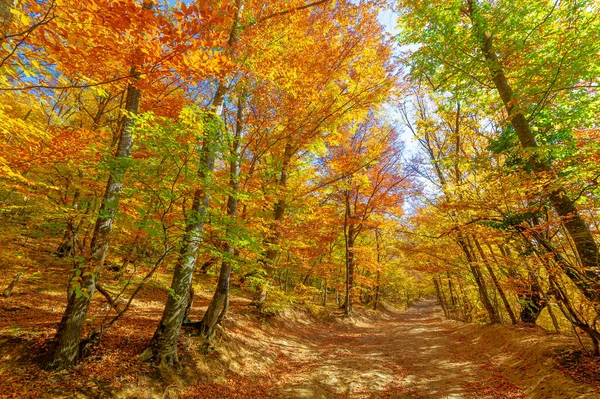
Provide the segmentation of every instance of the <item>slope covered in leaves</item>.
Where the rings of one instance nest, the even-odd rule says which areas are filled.
[[[242,291],[236,291],[231,300],[231,310],[213,350],[206,356],[199,353],[198,339],[193,330],[186,330],[181,340],[182,368],[179,372],[155,370],[137,356],[161,313],[160,304],[168,293],[161,281],[167,277],[161,275],[144,291],[132,312],[113,330],[107,333],[100,347],[88,355],[88,360],[68,372],[48,372],[39,370],[35,362],[39,346],[44,346],[51,335],[54,321],[62,310],[57,299],[62,295],[61,266],[45,255],[37,255],[34,260],[50,264],[34,276],[25,278],[9,300],[4,300],[0,309],[0,331],[2,335],[0,377],[4,389],[0,397],[12,398],[110,397],[125,398],[242,398],[251,396],[265,398],[437,398],[449,396],[469,398],[594,398],[599,392],[594,385],[575,381],[559,368],[559,351],[577,346],[575,340],[533,329],[473,325],[444,319],[440,308],[431,301],[420,302],[407,310],[388,309],[378,312],[360,308],[352,319],[345,319],[341,311],[305,304],[289,306],[266,319],[258,315]],[[194,285],[199,296],[194,318],[203,312],[210,298],[211,278],[204,277]],[[91,317],[102,317],[107,311],[106,299],[94,300]],[[0,278],[2,286],[10,280],[7,274]],[[36,298],[27,294],[30,290],[40,294]]]

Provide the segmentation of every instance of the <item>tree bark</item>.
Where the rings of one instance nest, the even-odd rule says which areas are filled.
[[[376,284],[374,301],[373,306],[373,310],[377,310],[378,304],[379,304],[380,290],[380,272],[381,271],[377,270],[376,275]]]
[[[376,310],[378,305],[380,292],[380,281],[381,277],[380,273],[381,257],[381,242],[380,244],[381,236],[380,232],[377,228],[375,231],[376,244],[377,260],[376,282],[375,295],[373,309]]]
[[[445,317],[449,318],[449,314],[446,301],[445,298],[442,293],[440,285],[437,278],[434,275],[433,280],[433,281],[437,296]]]
[[[90,247],[90,256],[75,272],[70,281],[68,293],[68,303],[57,331],[46,367],[55,370],[65,369],[71,367],[79,357],[80,351],[81,330],[107,253],[110,235],[112,231],[114,217],[117,211],[121,191],[127,168],[127,159],[130,155],[133,143],[132,130],[134,120],[127,114],[124,118],[117,148],[95,226]],[[128,113],[137,114],[139,105],[140,92],[133,84],[128,84],[125,109]]]
[[[187,225],[182,240],[179,258],[175,268],[171,286],[172,291],[168,298],[161,320],[148,347],[141,356],[141,359],[146,361],[155,360],[162,366],[179,366],[179,360],[177,350],[177,343],[183,320],[187,303],[187,294],[190,288],[197,256],[202,240],[202,235],[210,201],[210,182],[214,168],[215,158],[213,138],[210,131],[205,131],[202,144],[200,165],[198,173],[198,181],[203,185],[195,190],[191,209],[186,222]],[[220,79],[211,106],[212,118],[217,125],[221,125],[224,102],[228,88],[224,79]],[[233,22],[228,41],[229,51],[232,51],[238,39],[240,31],[240,19],[244,4],[243,0],[237,0]]]
[[[184,313],[183,322],[182,322],[184,325],[191,322],[189,315],[191,312],[193,306],[195,295],[195,291],[193,287],[193,282],[190,286],[188,293],[186,307]]]
[[[523,306],[520,315],[520,321],[524,323],[535,324],[539,316],[546,305],[542,292],[542,290],[534,275],[530,273],[529,280],[529,288],[527,292],[519,296]]]
[[[513,324],[517,324],[517,320],[503,289],[500,284],[481,246],[476,237],[473,237],[473,240],[477,249],[489,274],[499,294],[512,323]]]
[[[2,296],[6,298],[10,297],[15,286],[22,276],[22,273],[20,272],[16,274],[14,278],[11,282],[3,292]]]
[[[551,302],[548,294],[541,286],[541,284],[537,276],[532,276],[536,279],[536,283],[540,288],[543,298],[554,328],[557,333],[560,333],[560,326],[551,306]],[[541,259],[542,262],[546,262],[549,260],[545,259]]]
[[[595,326],[591,325],[580,317],[577,311],[573,307],[567,295],[552,275],[548,275],[552,290],[557,300],[559,307],[565,318],[570,321],[573,326],[581,329],[586,332],[592,341],[595,356],[600,356],[600,333],[596,330]]]
[[[490,300],[485,280],[480,268],[477,264],[477,260],[467,240],[464,236],[460,235],[458,239],[459,244],[466,256],[468,264],[477,285],[480,299],[486,310],[492,324],[500,323],[500,319],[495,308]]]
[[[277,249],[275,247],[279,242],[281,235],[281,223],[285,214],[286,207],[285,190],[287,186],[288,170],[294,151],[292,145],[291,138],[288,138],[284,149],[284,153],[282,159],[282,164],[280,174],[278,181],[278,185],[281,191],[280,196],[273,205],[273,221],[270,227],[270,232],[266,240],[266,249],[264,257],[262,261],[263,266],[270,274],[274,269],[278,253]]]
[[[60,245],[54,253],[59,257],[73,257],[75,254],[77,237],[75,231],[75,217],[70,217],[68,221],[67,220],[67,225],[63,234],[63,238]]]
[[[241,157],[241,137],[243,129],[243,119],[245,104],[244,94],[242,94],[238,103],[235,132],[231,153],[230,171],[229,182],[231,192],[228,197],[227,206],[227,213],[230,225],[226,228],[225,254],[221,266],[220,273],[215,292],[202,321],[202,328],[201,333],[208,341],[213,337],[215,328],[219,320],[225,316],[228,301],[231,270],[231,263],[235,253],[235,249],[232,242],[236,231],[235,224],[237,215],[240,169]]]
[[[473,305],[470,303],[469,298],[466,293],[463,284],[463,280],[460,278],[457,279],[459,289],[460,291],[460,297],[462,300],[462,307],[461,307],[463,315],[463,321],[468,322],[472,320],[471,310],[473,309]]]
[[[351,221],[351,211],[349,198],[349,194],[346,190],[345,195],[345,206],[344,227],[345,249],[346,277],[345,285],[346,285],[344,308],[344,313],[346,317],[350,316],[353,309],[352,294],[354,283],[354,255],[353,251],[355,234],[354,230],[354,226]]]
[[[174,272],[171,287],[171,292],[167,300],[160,323],[147,349],[142,355],[142,360],[157,360],[161,365],[168,366],[178,365],[177,344],[180,331],[188,301],[188,297],[197,256],[202,240],[202,235],[210,201],[210,190],[211,178],[214,168],[214,152],[213,133],[205,130],[201,150],[201,157],[198,175],[198,180],[201,186],[195,190],[191,209],[187,218],[186,229],[182,238],[179,256]],[[220,123],[226,88],[222,80],[218,86],[213,102],[211,117]]]
[[[455,296],[453,283],[451,278],[450,273],[447,269],[446,272],[447,279],[449,292],[450,294],[451,303],[453,310],[457,304],[456,296]]]

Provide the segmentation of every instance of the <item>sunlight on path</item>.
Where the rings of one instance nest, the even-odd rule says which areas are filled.
[[[431,301],[424,301],[404,312],[394,315],[392,319],[365,327],[352,326],[336,331],[323,330],[302,338],[303,345],[288,353],[291,362],[290,369],[295,371],[292,375],[281,380],[278,388],[284,397],[293,398],[422,398],[450,398],[503,397],[522,398],[518,391],[509,393],[506,389],[507,385],[501,376],[487,367],[484,358],[460,341],[460,334],[456,332],[451,323],[438,317],[439,308]],[[495,392],[485,396],[477,396],[475,390],[481,391],[481,380],[491,381],[490,376],[498,383],[497,388],[487,383],[485,387]]]

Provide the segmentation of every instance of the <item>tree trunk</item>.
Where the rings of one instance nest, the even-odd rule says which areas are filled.
[[[227,251],[221,265],[220,273],[216,288],[212,299],[207,310],[203,316],[201,332],[202,336],[208,340],[212,339],[217,322],[225,307],[225,304],[229,294],[229,286],[231,270],[231,260],[228,258],[233,257],[233,247],[228,244],[227,247]]]
[[[433,277],[433,281],[436,292],[438,299],[439,302],[441,306],[445,317],[449,318],[449,315],[445,298],[442,293],[440,285],[437,279],[438,278]]]
[[[266,249],[264,257],[262,261],[263,267],[270,273],[272,272],[275,265],[278,253],[277,249],[275,247],[279,242],[281,235],[281,223],[285,214],[286,205],[285,194],[285,190],[287,186],[288,170],[294,151],[292,145],[291,138],[289,138],[285,146],[280,174],[278,181],[279,189],[281,190],[280,195],[274,204],[273,209],[273,221],[270,227],[270,231],[266,241]]]
[[[171,286],[171,292],[168,298],[161,320],[148,348],[142,355],[143,360],[156,359],[161,365],[170,366],[179,364],[177,352],[177,343],[180,331],[188,301],[188,293],[190,289],[195,263],[202,240],[202,234],[210,202],[210,182],[214,167],[213,132],[205,131],[201,151],[201,159],[198,174],[198,180],[201,186],[195,190],[191,209],[187,219],[187,225],[182,240],[179,257],[175,268]],[[212,116],[219,124],[226,88],[222,81],[218,86],[213,103],[214,116]]]
[[[560,285],[550,273],[549,278],[550,284],[562,313],[573,326],[581,329],[586,332],[592,341],[595,356],[600,356],[600,348],[599,344],[600,340],[600,333],[596,330],[595,326],[591,325],[580,317],[577,311],[573,307],[568,297]]]
[[[506,310],[511,320],[512,324],[517,324],[517,320],[503,289],[500,284],[483,250],[476,237],[473,237],[473,240],[478,251],[482,259],[500,296]]]
[[[60,257],[74,257],[76,253],[78,238],[77,233],[83,221],[83,217],[72,216],[69,219],[63,235],[63,239],[56,251],[55,254]],[[99,107],[93,119],[92,130],[98,129],[100,125],[100,121],[105,111],[106,107],[112,99],[112,97],[99,97]],[[80,195],[80,190],[78,187],[73,195],[72,206],[76,211],[78,208],[78,202]],[[83,179],[84,173],[80,168],[78,171],[78,177]],[[84,214],[87,214],[90,208],[89,201]],[[75,221],[79,218],[79,222]]]
[[[63,236],[61,243],[55,252],[58,257],[74,257],[75,254],[77,237],[75,233],[75,218],[71,217],[68,221]]]
[[[545,303],[554,328],[557,333],[560,333],[560,327],[557,319],[552,309],[550,300],[549,296],[545,290],[543,289],[537,276],[533,275],[535,279],[536,284],[540,287],[540,292],[542,293],[543,299]],[[542,262],[546,261],[547,263],[547,259],[543,259]]]
[[[583,273],[568,273],[569,277],[588,299],[596,303],[600,302],[600,263],[598,247],[588,225],[581,216],[571,200],[567,196],[564,188],[556,185],[553,180],[545,186],[549,190],[548,197],[556,213],[562,218],[562,222],[574,243],[575,247],[583,268]],[[470,14],[475,35],[480,39],[481,49],[486,60],[495,86],[502,100],[513,127],[523,148],[539,148],[529,124],[519,104],[519,99],[515,96],[502,67],[501,63],[493,47],[492,36],[488,36],[478,22],[478,17],[474,17],[473,0],[468,0]],[[549,162],[532,154],[527,161],[534,173],[552,173],[552,167]]]
[[[215,159],[213,138],[210,131],[205,131],[202,146],[200,167],[198,173],[198,179],[202,186],[195,190],[192,206],[187,221],[186,230],[182,238],[180,256],[175,268],[171,286],[172,292],[169,296],[160,322],[148,347],[141,356],[142,360],[157,360],[160,364],[165,366],[178,365],[177,344],[187,302],[187,293],[191,284],[197,255],[202,239],[202,234],[210,202],[210,181],[214,168]],[[212,117],[216,125],[222,125],[222,116],[227,88],[225,80],[221,79],[217,87],[211,106]],[[238,39],[240,31],[240,17],[243,11],[243,0],[237,0],[233,22],[228,41],[229,51],[232,51]]]
[[[378,305],[379,301],[380,291],[380,272],[381,271],[377,270],[376,284],[374,301],[373,308],[375,310],[377,310]]]
[[[225,253],[221,266],[220,273],[215,292],[202,321],[202,328],[201,333],[208,341],[213,337],[215,328],[219,320],[225,316],[227,302],[229,294],[229,288],[231,269],[231,263],[235,253],[233,242],[236,229],[235,223],[237,214],[241,155],[241,138],[243,127],[243,119],[245,104],[244,93],[239,99],[237,112],[235,134],[231,151],[231,155],[229,184],[231,191],[228,197],[227,206],[227,213],[230,225],[226,228]]]
[[[458,239],[459,244],[466,256],[469,266],[478,288],[480,299],[489,316],[491,324],[500,323],[500,319],[493,305],[490,300],[484,277],[479,266],[477,264],[477,260],[467,240],[464,236],[459,236]]]
[[[531,324],[535,324],[539,316],[546,305],[542,292],[542,290],[538,282],[533,273],[530,273],[528,291],[520,296],[520,298],[523,302],[520,317],[521,322]]]
[[[546,300],[541,286],[536,276],[537,271],[528,263],[526,263],[527,270],[529,275],[528,279],[521,278],[523,285],[524,291],[516,294],[522,303],[522,308],[520,320],[525,323],[535,324],[544,307],[548,304]],[[543,265],[547,267],[548,259],[541,256],[538,247],[541,247],[544,252],[552,252],[551,248],[547,248],[540,242],[541,238],[539,235],[533,243],[521,230],[521,236],[527,250],[531,251],[537,255]],[[563,269],[568,269],[568,267],[563,267]],[[536,247],[535,243],[539,246]]]
[[[466,292],[463,285],[463,281],[460,277],[457,279],[458,285],[460,292],[460,298],[462,298],[462,302],[463,306],[461,307],[463,314],[463,321],[468,322],[472,320],[471,310],[473,309],[473,305],[470,302]]]
[[[195,296],[195,291],[193,287],[193,282],[190,286],[187,297],[187,304],[184,312],[183,323],[184,324],[192,323],[191,322],[189,315],[190,314],[192,309]]]
[[[381,242],[380,244],[381,236],[379,229],[375,230],[376,242],[377,261],[376,282],[375,295],[373,309],[377,310],[379,300],[380,288],[380,282],[381,274],[380,276],[381,256]]]
[[[345,208],[344,226],[345,248],[346,278],[346,286],[344,308],[344,313],[347,318],[352,314],[352,294],[354,283],[354,256],[353,251],[355,234],[353,225],[350,220],[351,212],[349,198],[349,193],[346,191],[345,195],[346,199],[345,203],[346,209]]]
[[[71,367],[79,356],[80,348],[81,331],[107,252],[114,219],[119,203],[119,198],[127,168],[127,159],[130,155],[133,143],[132,133],[133,121],[129,116],[125,116],[121,128],[121,132],[111,171],[96,222],[90,248],[90,257],[76,269],[69,285],[68,296],[68,304],[58,328],[47,364],[48,369],[58,370]],[[140,91],[131,83],[127,89],[125,111],[134,114],[138,112]]]
[[[7,298],[11,296],[12,295],[12,291],[14,288],[14,287],[20,279],[22,277],[22,273],[20,272],[16,274],[14,278],[11,282],[3,292],[3,297]]]
[[[259,313],[263,313],[265,308],[265,302],[267,295],[268,290],[268,286],[266,283],[260,285],[255,292],[251,304],[254,305]]]
[[[451,304],[454,310],[457,304],[456,296],[455,296],[453,284],[449,271],[446,271],[447,280],[448,284],[449,293],[450,293]]]

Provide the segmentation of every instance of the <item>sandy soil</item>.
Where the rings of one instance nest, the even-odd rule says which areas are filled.
[[[302,324],[300,316],[296,324],[287,322],[275,327],[284,338],[267,338],[271,341],[270,348],[279,348],[279,359],[274,362],[273,383],[268,392],[276,391],[281,397],[290,398],[541,398],[599,398],[600,394],[593,387],[580,384],[555,370],[549,356],[551,349],[569,344],[565,337],[535,331],[497,326],[485,326],[469,325],[444,319],[440,315],[440,309],[431,301],[424,301],[404,312],[388,313],[386,318],[378,321],[356,320],[351,324],[320,325]]]

